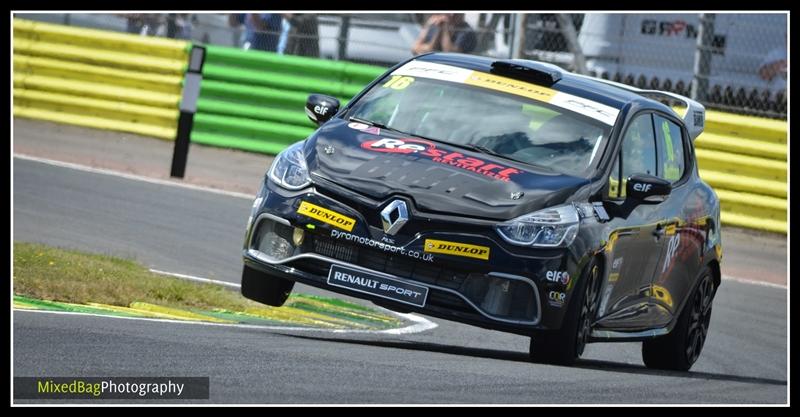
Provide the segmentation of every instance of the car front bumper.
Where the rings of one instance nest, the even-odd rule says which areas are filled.
[[[412,209],[409,223],[402,228],[408,234],[388,237],[380,227],[379,210],[391,200],[373,201],[329,185],[325,189],[310,187],[293,193],[266,181],[255,202],[248,224],[243,253],[244,264],[273,276],[368,300],[394,310],[420,313],[490,329],[528,335],[533,331],[559,328],[576,280],[566,277],[578,277],[577,260],[570,250],[536,250],[508,245],[494,233],[490,222],[454,216],[429,215]],[[332,265],[412,287],[422,286],[428,290],[423,303],[409,303],[397,298],[330,284],[329,276]],[[429,248],[430,241],[452,242],[487,249],[486,257],[436,252]],[[347,220],[338,223],[329,219],[320,220],[298,212],[303,201]]]

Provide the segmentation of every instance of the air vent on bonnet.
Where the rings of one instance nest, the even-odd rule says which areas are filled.
[[[535,83],[540,85],[551,86],[562,79],[562,71],[554,65],[533,61],[517,59],[511,59],[509,60],[499,60],[492,63],[491,68],[492,73],[500,75],[506,75],[518,79]]]

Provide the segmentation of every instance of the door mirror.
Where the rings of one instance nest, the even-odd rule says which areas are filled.
[[[646,174],[633,174],[627,179],[626,186],[626,200],[630,200],[640,204],[656,204],[665,201],[671,192],[671,183],[661,178]]]
[[[308,98],[305,107],[305,111],[310,120],[319,126],[326,122],[338,112],[340,104],[338,99],[326,95],[318,94],[311,94]]]

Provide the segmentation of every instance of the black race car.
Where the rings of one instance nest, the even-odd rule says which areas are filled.
[[[688,370],[699,356],[707,334],[713,299],[720,282],[721,239],[719,201],[712,188],[700,179],[692,141],[702,132],[705,110],[699,103],[671,93],[648,91],[565,72],[552,65],[526,60],[501,60],[458,54],[435,53],[416,57],[393,67],[340,109],[336,98],[311,94],[306,107],[307,115],[321,127],[307,139],[289,147],[276,157],[254,202],[246,233],[241,293],[266,305],[281,306],[296,281],[367,300],[397,312],[416,312],[488,328],[532,336],[530,355],[534,361],[571,364],[580,356],[587,341],[643,341],[642,356],[647,367]],[[679,104],[686,107],[684,117],[672,108]]]

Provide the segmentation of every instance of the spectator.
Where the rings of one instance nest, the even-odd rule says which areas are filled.
[[[433,51],[454,52],[470,53],[475,49],[477,42],[477,38],[472,28],[465,22],[463,14],[435,14],[430,17],[427,22],[412,48],[412,54],[417,55]]]
[[[285,53],[289,35],[289,33],[291,26],[288,20],[284,17],[282,20],[281,31],[277,51],[278,54],[283,54]]]
[[[787,51],[785,47],[778,47],[770,51],[760,65],[758,71],[760,77],[766,81],[771,82],[777,75],[782,79],[786,79],[787,69]]]
[[[245,37],[243,45],[244,49],[254,49],[258,50],[276,52],[277,50],[281,29],[281,18],[280,14],[251,14],[231,14],[229,17],[229,25],[234,26],[245,25]]]
[[[167,14],[166,21],[166,36],[170,38],[185,39],[190,39],[191,37],[192,24],[191,19],[191,15],[187,14]]]
[[[144,36],[155,35],[158,28],[161,23],[160,21],[161,16],[157,14],[125,14],[127,22],[127,27],[126,29],[128,33],[139,34]]]
[[[283,17],[289,22],[291,26],[288,37],[288,40],[285,52],[287,54],[314,57],[319,57],[319,46],[318,23],[317,16],[313,14],[283,14]]]

